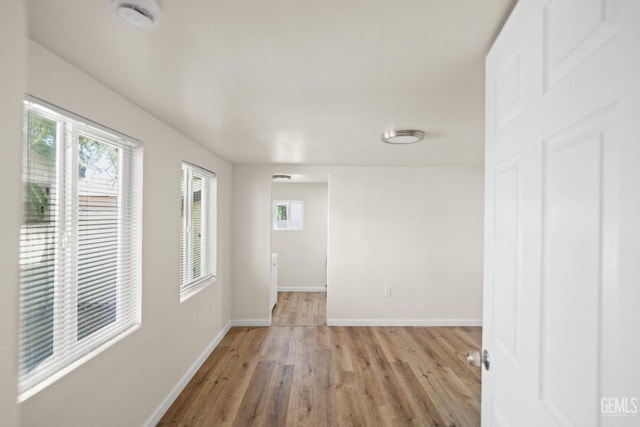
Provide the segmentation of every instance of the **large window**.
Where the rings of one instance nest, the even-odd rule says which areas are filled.
[[[208,279],[214,278],[216,274],[216,245],[217,183],[215,173],[185,162],[182,164],[181,195],[181,260],[180,291],[182,300],[187,297],[207,283]]]
[[[116,338],[140,324],[141,214],[142,147],[138,142],[38,100],[30,98],[25,101],[24,118],[25,125],[23,178],[24,186],[24,214],[20,240],[20,360],[19,387],[21,398],[25,398]]]
[[[274,201],[274,208],[273,216],[274,220],[274,230],[302,230],[303,226],[303,207],[304,205],[302,201]]]

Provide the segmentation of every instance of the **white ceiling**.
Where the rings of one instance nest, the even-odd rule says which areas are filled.
[[[329,165],[476,165],[483,164],[484,114],[484,58],[493,39],[516,0],[182,0],[160,0],[163,18],[159,27],[144,31],[124,24],[111,11],[110,0],[28,0],[30,37],[195,141],[234,163],[271,163]],[[417,128],[428,132],[424,142],[407,146],[391,146],[380,142],[380,133],[393,128]]]

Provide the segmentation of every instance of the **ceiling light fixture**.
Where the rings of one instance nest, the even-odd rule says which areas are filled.
[[[280,174],[276,174],[272,176],[273,181],[289,181],[292,179],[291,175]]]
[[[134,26],[145,29],[156,27],[160,21],[160,7],[156,0],[111,0],[111,7],[115,14],[126,22]]]
[[[383,133],[381,137],[382,141],[386,143],[399,145],[416,143],[424,138],[425,132],[418,130],[388,130]]]

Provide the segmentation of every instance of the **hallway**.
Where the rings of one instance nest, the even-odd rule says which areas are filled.
[[[272,326],[319,326],[326,325],[326,292],[279,292],[278,303],[274,309],[272,315]]]

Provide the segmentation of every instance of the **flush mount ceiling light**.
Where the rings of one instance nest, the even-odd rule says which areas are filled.
[[[425,132],[418,130],[390,130],[384,132],[381,137],[382,141],[386,143],[399,145],[416,143],[424,138]]]
[[[156,0],[111,0],[111,7],[115,14],[126,22],[134,26],[145,29],[156,27],[160,21],[160,8]]]
[[[293,178],[289,175],[281,174],[276,174],[272,176],[273,181],[289,181]]]

